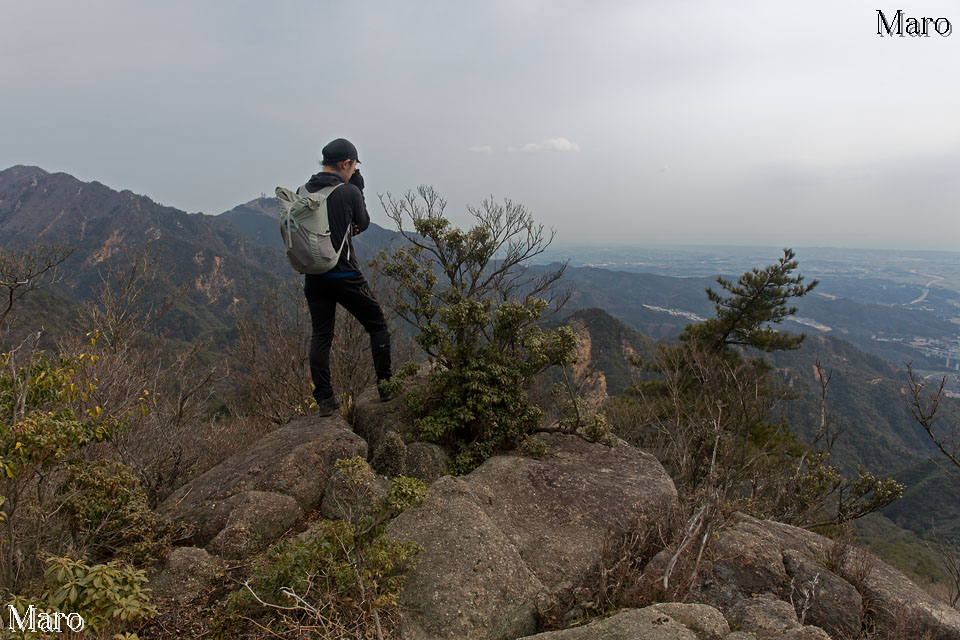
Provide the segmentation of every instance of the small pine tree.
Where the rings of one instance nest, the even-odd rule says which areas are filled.
[[[777,263],[761,269],[755,268],[743,274],[735,284],[721,277],[716,280],[730,295],[724,296],[710,288],[706,289],[707,297],[715,304],[716,316],[698,324],[689,325],[679,338],[686,343],[694,339],[718,352],[730,346],[752,347],[767,352],[798,349],[806,336],[791,336],[777,331],[767,325],[776,324],[797,312],[796,307],[787,307],[787,301],[791,298],[804,296],[818,285],[817,279],[804,286],[803,277],[790,275],[799,264],[792,249],[786,248]]]
[[[769,379],[770,364],[743,351],[748,348],[766,352],[798,349],[805,337],[781,333],[771,327],[797,312],[786,301],[808,294],[818,283],[803,284],[803,277],[791,274],[798,265],[792,250],[786,249],[776,264],[744,273],[735,284],[720,277],[718,281],[728,296],[706,289],[717,316],[686,327],[677,345],[659,345],[656,360],[644,366],[657,375],[628,391],[641,401],[620,400],[612,410],[633,413],[631,431],[618,434],[634,443],[654,451],[672,475],[682,497],[692,509],[709,505],[730,507],[800,525],[836,523],[855,519],[885,506],[900,496],[903,488],[891,479],[880,479],[862,469],[854,482],[846,481],[829,462],[829,453],[801,443],[774,409],[792,393]]]

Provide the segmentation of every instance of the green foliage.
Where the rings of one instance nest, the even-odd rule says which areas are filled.
[[[418,329],[417,343],[441,365],[431,373],[425,390],[408,394],[407,403],[422,439],[447,445],[453,450],[452,471],[465,474],[498,450],[512,448],[541,423],[541,411],[528,401],[527,390],[533,378],[548,367],[572,362],[576,338],[569,328],[550,330],[537,325],[554,301],[557,309],[564,301],[552,296],[563,269],[538,277],[525,276],[520,264],[542,251],[550,242],[522,206],[506,201],[501,205],[487,200],[480,209],[470,209],[478,224],[466,231],[454,228],[443,215],[444,202],[430,187],[424,187],[398,201],[388,194],[383,204],[409,244],[388,255],[382,252],[375,263],[383,275],[394,282],[395,297],[389,302],[398,315]],[[411,218],[417,235],[406,233],[403,228],[404,218]]]
[[[57,477],[70,461],[79,459],[90,444],[111,439],[130,424],[130,413],[107,413],[91,401],[98,387],[92,371],[99,357],[89,354],[49,356],[43,352],[30,352],[25,357],[26,362],[18,365],[15,359],[17,352],[0,354],[0,493],[3,497],[3,516],[8,524],[0,535],[0,575],[5,586],[16,589],[32,571],[22,571],[22,563],[34,563],[42,542],[46,519],[60,511],[62,506],[51,493],[48,479]],[[146,413],[145,398],[141,397],[131,410]],[[95,347],[95,337],[89,346]]]
[[[148,602],[150,589],[146,588],[147,579],[144,571],[135,569],[119,561],[90,566],[83,562],[66,557],[62,558],[50,557],[47,562],[47,568],[44,575],[48,588],[46,598],[49,603],[63,611],[74,611],[81,614],[90,628],[97,631],[113,629],[120,623],[136,621],[156,615],[156,609]]]
[[[122,463],[105,461],[89,462],[79,460],[67,465],[67,477],[60,490],[64,496],[63,512],[69,519],[74,536],[90,557],[96,559],[114,557],[139,565],[146,564],[157,559],[167,547],[172,534],[171,528],[149,508],[146,494],[132,470]]]
[[[799,348],[804,336],[789,336],[770,328],[767,324],[777,324],[797,311],[795,307],[787,307],[787,299],[806,295],[819,283],[815,280],[806,286],[802,284],[804,277],[790,275],[799,266],[792,249],[784,249],[784,254],[776,264],[744,273],[735,284],[723,278],[717,278],[717,282],[730,294],[724,296],[710,289],[706,290],[708,297],[715,305],[716,316],[703,322],[688,326],[680,337],[683,342],[695,339],[708,348],[719,350],[735,345],[759,349],[767,352],[779,350]]]
[[[419,479],[401,476],[391,480],[386,497],[386,507],[395,513],[399,513],[407,509],[419,506],[426,499],[427,491],[425,484]]]
[[[794,394],[773,380],[767,362],[748,355],[741,349],[746,347],[769,351],[797,349],[804,336],[785,336],[768,327],[796,312],[786,305],[788,298],[807,294],[816,284],[802,285],[803,277],[790,275],[797,265],[792,250],[786,249],[777,264],[745,273],[736,285],[720,278],[719,283],[731,294],[725,298],[708,289],[708,295],[715,304],[716,317],[687,327],[678,345],[659,345],[656,359],[645,366],[653,375],[611,406],[614,414],[630,416],[619,424],[623,436],[633,443],[653,450],[670,471],[683,498],[693,505],[715,504],[802,526],[844,523],[885,506],[900,496],[904,488],[891,479],[880,479],[863,470],[850,482],[830,463],[831,438],[825,400],[828,377],[816,369],[823,380],[820,411],[821,424],[813,441],[804,446],[776,409]]]
[[[372,514],[360,514],[350,520],[319,520],[300,536],[275,544],[256,565],[243,590],[235,592],[231,597],[232,609],[247,611],[252,606],[280,637],[299,638],[302,631],[309,628],[328,638],[361,638],[376,637],[375,628],[394,630],[399,623],[398,600],[402,580],[401,569],[411,564],[419,548],[415,543],[395,541],[385,535],[387,521],[402,510],[420,505],[426,496],[426,488],[422,481],[398,476],[392,480],[385,499],[373,506]],[[347,483],[360,490],[372,477],[372,471],[361,457],[336,461],[335,468],[346,477]]]
[[[546,443],[531,436],[526,436],[521,442],[518,449],[522,455],[533,458],[538,459],[548,456],[550,452],[550,448]]]
[[[87,410],[85,415],[79,408],[96,389],[96,381],[87,371],[96,361],[98,356],[88,355],[48,357],[44,352],[34,353],[26,365],[15,367],[12,353],[0,353],[0,468],[8,479],[22,477],[37,469],[48,469],[67,460],[88,444],[107,439],[127,426],[126,416],[105,416],[99,406]]]
[[[149,604],[149,591],[145,573],[116,560],[105,564],[89,565],[82,561],[68,557],[46,557],[46,567],[43,574],[45,587],[38,597],[32,598],[14,594],[6,594],[4,601],[14,607],[23,620],[31,604],[38,613],[55,614],[78,614],[83,620],[85,628],[107,637],[118,638],[137,638],[122,631],[125,627],[156,615],[156,608]],[[16,631],[11,637],[33,637],[33,634]]]
[[[344,475],[348,482],[353,485],[358,486],[373,478],[373,475],[365,460],[361,456],[356,456],[352,458],[338,459],[334,462],[334,469]]]
[[[396,477],[404,474],[406,470],[406,460],[407,448],[401,436],[396,431],[389,431],[377,447],[372,460],[372,467],[376,472],[389,477]]]

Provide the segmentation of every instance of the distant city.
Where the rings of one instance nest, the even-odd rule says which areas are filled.
[[[816,279],[821,283],[815,290],[815,299],[830,301],[853,301],[859,304],[859,313],[865,316],[861,324],[872,328],[862,336],[877,348],[868,350],[895,362],[902,353],[913,353],[922,364],[918,370],[930,379],[947,376],[949,393],[960,396],[960,252],[875,250],[827,248],[794,248],[799,265],[798,271],[809,280]],[[539,263],[566,261],[573,267],[593,267],[633,273],[645,273],[682,278],[723,276],[733,278],[750,269],[774,263],[782,254],[782,248],[725,246],[552,246],[535,260]],[[836,328],[838,306],[812,303],[798,305],[802,312],[791,319],[805,329],[828,333]],[[703,314],[702,309],[671,309],[647,306],[652,309],[698,321]],[[837,336],[847,339],[855,329],[856,319],[843,316]],[[857,311],[841,307],[848,314]]]

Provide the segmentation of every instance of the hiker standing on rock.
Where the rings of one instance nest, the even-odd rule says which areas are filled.
[[[356,166],[360,163],[356,147],[346,139],[337,138],[323,148],[322,171],[312,176],[306,184],[298,190],[297,194],[315,193],[327,187],[335,187],[328,195],[326,201],[330,230],[330,239],[334,247],[341,247],[346,241],[346,250],[341,252],[339,260],[333,268],[322,274],[306,274],[304,290],[312,320],[312,333],[309,351],[310,370],[314,386],[313,394],[317,402],[321,416],[331,415],[340,405],[331,385],[330,364],[330,350],[334,334],[336,307],[339,303],[358,320],[370,336],[371,350],[378,383],[391,377],[390,334],[381,308],[372,293],[360,270],[350,237],[367,229],[370,222],[363,195],[364,180]],[[390,397],[380,390],[381,401]]]

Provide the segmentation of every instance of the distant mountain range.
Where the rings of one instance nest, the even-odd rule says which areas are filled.
[[[262,292],[294,276],[283,256],[278,228],[279,206],[274,198],[258,198],[217,216],[189,214],[127,191],[118,192],[97,182],[85,183],[65,173],[49,173],[35,167],[17,166],[0,172],[0,246],[26,247],[38,242],[65,242],[76,248],[66,265],[70,275],[63,287],[37,296],[22,306],[22,318],[66,327],[71,321],[70,305],[89,297],[104,261],[116,256],[122,248],[151,244],[159,249],[163,267],[171,272],[171,285],[187,284],[188,294],[165,324],[177,339],[189,340],[210,336],[221,346],[230,339],[235,311],[255,305]],[[904,472],[917,484],[937,487],[936,496],[914,495],[913,505],[942,504],[947,491],[923,463],[933,452],[907,412],[903,372],[895,365],[916,352],[871,338],[879,333],[914,335],[956,333],[956,326],[940,314],[911,312],[895,306],[870,304],[840,297],[811,295],[799,302],[799,314],[808,324],[788,323],[783,328],[811,333],[803,350],[770,357],[785,383],[796,389],[801,398],[785,407],[786,416],[802,437],[812,432],[818,411],[813,366],[816,359],[835,373],[828,400],[845,432],[837,443],[836,458],[850,470],[860,463],[884,473]],[[712,277],[680,278],[591,267],[568,267],[565,277],[573,292],[565,321],[581,335],[581,366],[599,371],[602,382],[592,392],[615,396],[632,383],[631,355],[649,359],[655,351],[654,340],[675,336],[685,325],[714,313],[703,289],[717,286]],[[373,224],[354,243],[364,261],[401,239],[399,234]],[[960,513],[947,512],[950,531],[960,537]],[[910,506],[903,501],[893,511],[898,523],[905,523]]]
[[[230,316],[238,307],[287,276],[288,267],[282,254],[250,239],[227,219],[199,214],[188,214],[127,191],[118,192],[97,182],[84,183],[67,174],[47,172],[35,167],[15,166],[0,173],[0,244],[10,247],[27,247],[39,242],[50,243],[65,242],[75,250],[64,266],[69,275],[57,292],[76,301],[87,299],[98,282],[104,262],[121,254],[123,250],[150,245],[157,251],[164,270],[170,272],[171,285],[188,285],[186,298],[165,320],[177,337],[189,340],[202,336],[212,336],[222,339],[231,330]]]

